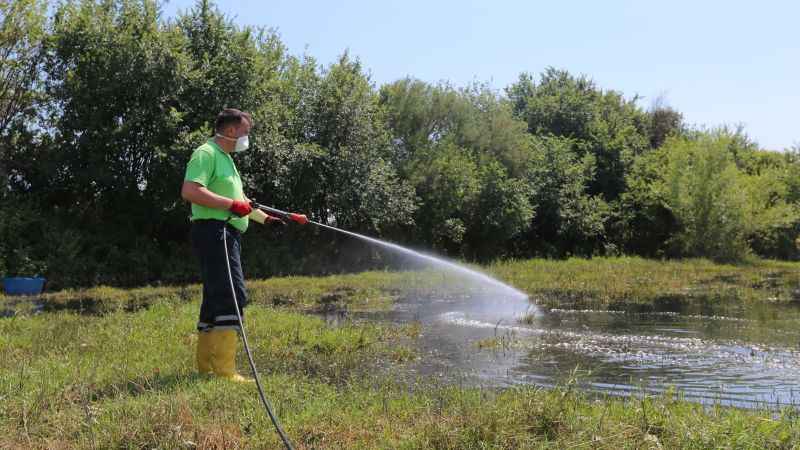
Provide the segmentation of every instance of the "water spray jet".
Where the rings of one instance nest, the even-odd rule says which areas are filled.
[[[345,230],[315,221],[308,220],[306,216],[287,212],[252,201],[251,206],[275,217],[302,224],[308,223],[366,241],[394,251],[420,259],[440,268],[446,269],[482,282],[498,289],[513,299],[522,300],[528,300],[528,295],[517,289],[476,270],[471,269],[450,261],[412,250],[396,244]]]

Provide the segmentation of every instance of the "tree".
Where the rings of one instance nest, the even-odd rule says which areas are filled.
[[[440,250],[455,254],[462,253],[468,243],[464,241],[468,225],[473,213],[473,207],[481,190],[478,165],[468,150],[459,147],[448,140],[430,147],[424,154],[418,154],[414,166],[409,172],[412,174],[410,180],[420,200],[418,210],[415,216],[417,239],[427,243]]]
[[[382,87],[380,96],[392,132],[397,164],[415,187],[421,205],[414,219],[417,226],[415,234],[428,244],[453,254],[469,255],[474,258],[485,259],[503,252],[510,240],[528,228],[532,214],[530,187],[525,178],[531,159],[531,137],[524,122],[514,117],[511,104],[485,85],[476,84],[464,89],[456,90],[447,85],[431,85],[417,80],[405,79]]]
[[[467,232],[467,239],[470,244],[469,250],[474,259],[484,260],[501,257],[509,252],[509,242],[519,237],[528,230],[534,217],[535,208],[531,203],[534,197],[530,184],[523,180],[508,176],[507,171],[499,162],[493,161],[481,166],[478,176],[480,191],[474,200],[473,213]]]
[[[621,251],[660,257],[694,255],[734,261],[752,252],[765,257],[800,258],[796,240],[800,232],[800,147],[785,153],[761,151],[740,126],[710,130],[686,128],[679,113],[658,99],[647,112],[637,106],[638,98],[599,88],[590,78],[550,68],[536,78],[525,73],[502,94],[479,82],[461,88],[406,78],[376,89],[361,61],[346,53],[326,67],[309,56],[291,57],[273,29],[238,26],[209,0],[202,0],[174,19],[164,19],[156,0],[73,0],[52,5],[50,17],[43,0],[0,2],[0,169],[2,173],[0,232],[0,271],[45,273],[53,286],[189,281],[197,274],[187,241],[189,207],[177,194],[190,152],[213,134],[213,118],[224,106],[248,110],[254,116],[250,151],[235,156],[248,196],[278,207],[306,212],[315,220],[480,261],[505,256],[596,254]],[[246,253],[249,276],[367,269],[386,264],[389,258],[352,240],[309,227],[278,230],[255,226],[243,239],[270,251]],[[63,264],[80,258],[82,264]]]
[[[368,77],[364,73],[360,62],[351,58],[345,53],[319,76],[307,76],[296,104],[297,125],[300,129],[292,134],[296,138],[295,150],[283,154],[284,159],[281,163],[290,168],[284,172],[282,183],[288,189],[277,195],[283,198],[293,197],[295,207],[312,213],[316,217],[324,221],[328,216],[335,217],[338,225],[365,231],[376,231],[395,224],[408,223],[414,208],[411,188],[399,179],[391,163],[391,146],[382,111]]]
[[[45,11],[47,2],[36,0],[17,0],[9,2],[0,2],[0,136],[4,135],[13,120],[34,103],[37,92],[35,87],[41,80],[41,67],[43,56],[42,46],[45,35]]]
[[[459,92],[446,84],[433,85],[411,78],[406,78],[380,87],[379,102],[386,112],[387,124],[391,130],[394,141],[393,161],[405,176],[405,166],[415,158],[416,153],[438,143],[458,127],[458,123],[462,121],[468,107]]]
[[[747,199],[740,175],[729,150],[731,139],[723,136],[702,135],[693,140],[678,138],[669,139],[661,149],[668,156],[662,186],[664,190],[668,206],[677,219],[681,229],[674,239],[675,244],[684,255],[700,256],[727,261],[741,260],[749,251],[746,240],[748,228],[747,217]]]
[[[517,84],[506,89],[514,105],[516,114],[527,121],[529,132],[538,135],[548,134],[580,140],[587,140],[590,134],[589,127],[595,116],[595,104],[600,94],[593,81],[584,76],[574,77],[569,72],[549,67],[541,75],[538,85],[534,84],[530,75],[524,73]]]
[[[683,128],[683,117],[681,113],[667,105],[665,98],[661,95],[655,99],[647,114],[649,119],[649,139],[650,147],[654,149],[661,147],[668,137],[680,134]]]
[[[800,207],[793,193],[797,184],[798,169],[789,162],[791,159],[776,152],[757,151],[759,161],[770,161],[755,174],[742,173],[741,178],[746,197],[747,241],[752,250],[757,254],[766,257],[786,259],[797,259],[800,255],[798,246],[800,234]]]
[[[605,224],[609,212],[607,203],[600,197],[589,195],[586,191],[586,185],[592,178],[595,167],[593,158],[589,155],[579,158],[574,151],[574,140],[550,136],[535,139],[533,157],[527,178],[533,196],[530,203],[535,206],[535,215],[533,223],[526,237],[528,247],[536,253],[552,256],[562,256],[568,254],[592,255],[599,247],[605,234]]]
[[[531,76],[527,74],[521,75],[519,81],[506,90],[516,116],[527,122],[529,132],[538,136],[554,136],[572,139],[572,147],[578,157],[591,155],[595,162],[594,176],[586,186],[590,195],[601,195],[606,202],[615,201],[625,189],[625,176],[635,157],[648,149],[647,122],[645,115],[636,105],[637,98],[625,99],[620,93],[613,91],[602,91],[596,87],[593,81],[584,76],[573,76],[568,72],[550,67],[542,74],[538,84],[534,83]]]
[[[613,239],[623,252],[653,257],[670,256],[668,242],[680,229],[673,211],[669,208],[662,182],[669,155],[663,151],[655,151],[638,156],[626,177],[627,191],[622,194],[619,202],[614,205],[613,219],[610,227],[613,235]]]
[[[468,149],[479,159],[485,160],[486,165],[495,160],[500,163],[511,178],[522,178],[530,163],[532,143],[524,122],[515,117],[510,104],[487,86],[482,84],[475,84],[460,92],[463,106],[457,110],[459,117],[451,134],[457,144]]]

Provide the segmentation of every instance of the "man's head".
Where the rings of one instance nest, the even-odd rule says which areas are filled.
[[[233,108],[226,108],[219,113],[215,121],[215,129],[216,139],[219,144],[226,152],[241,151],[247,148],[247,140],[252,124],[252,119],[250,114]]]

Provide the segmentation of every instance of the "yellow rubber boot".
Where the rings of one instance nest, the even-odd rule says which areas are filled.
[[[213,330],[208,333],[212,343],[211,364],[214,374],[220,377],[239,382],[251,382],[255,380],[243,377],[237,373],[235,366],[235,361],[238,338],[236,330]]]
[[[209,332],[198,332],[198,338],[196,356],[196,361],[198,372],[201,374],[212,374],[211,355],[211,340]]]

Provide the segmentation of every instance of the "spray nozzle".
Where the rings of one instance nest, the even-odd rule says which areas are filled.
[[[303,225],[308,223],[308,219],[306,215],[302,214],[292,213],[289,214],[289,219],[296,222],[297,223]]]

